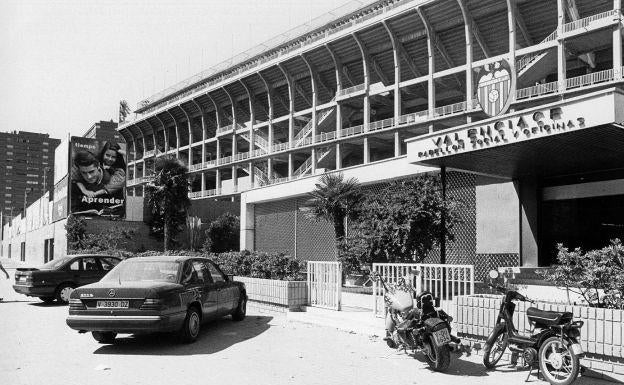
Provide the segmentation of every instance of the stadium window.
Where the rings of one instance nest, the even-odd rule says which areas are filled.
[[[50,151],[46,148],[45,148],[41,150],[43,150],[43,152],[47,152]]]
[[[45,142],[41,143],[45,146],[48,146],[49,145],[48,142],[43,141]]]
[[[8,145],[5,147],[10,148],[12,148],[10,149],[14,148],[14,146],[10,144],[6,144]]]

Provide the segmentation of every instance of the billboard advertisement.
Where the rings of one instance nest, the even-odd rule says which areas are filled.
[[[53,196],[52,221],[53,222],[66,218],[68,213],[68,176],[66,173],[63,178],[54,185]]]
[[[124,218],[125,214],[126,154],[126,144],[108,141],[79,137],[72,137],[70,143],[70,213],[76,215],[96,216],[114,218]]]

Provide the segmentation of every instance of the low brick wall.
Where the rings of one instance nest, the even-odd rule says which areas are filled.
[[[242,282],[245,284],[249,300],[270,306],[272,310],[283,309],[283,311],[292,310],[298,310],[307,304],[307,281],[285,281],[266,279],[245,277],[235,276],[233,280]]]
[[[624,317],[624,310],[591,308],[586,306],[578,306],[540,302],[533,304],[517,301],[514,316],[514,324],[521,334],[529,334],[531,326],[526,316],[526,308],[531,307],[536,307],[543,310],[572,312],[575,319],[585,321],[581,331],[581,346],[586,353],[581,362],[584,367],[603,373],[606,377],[613,376],[609,379],[624,380],[624,328],[622,324]],[[455,297],[454,306],[456,311],[455,328],[459,337],[483,344],[496,323],[502,297],[498,295],[476,295]]]

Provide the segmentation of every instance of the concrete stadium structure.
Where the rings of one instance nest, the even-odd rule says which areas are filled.
[[[322,173],[340,171],[375,189],[390,180],[432,171],[444,173],[447,194],[461,202],[463,222],[456,228],[456,239],[445,247],[446,262],[475,264],[479,276],[493,266],[545,266],[553,262],[555,242],[588,248],[605,246],[609,239],[624,235],[621,211],[624,207],[623,131],[622,24],[621,0],[385,0],[366,5],[355,2],[140,102],[133,119],[118,127],[130,147],[128,195],[143,195],[143,186],[150,179],[156,157],[173,154],[187,162],[194,179],[191,195],[197,212],[226,200],[241,203],[241,248],[288,252],[306,259],[333,259],[332,230],[327,224],[312,222],[299,212],[298,206]],[[505,73],[506,83],[497,81]]]

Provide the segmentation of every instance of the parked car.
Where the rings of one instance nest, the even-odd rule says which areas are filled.
[[[15,292],[38,298],[49,304],[55,300],[61,303],[67,303],[73,290],[78,287],[98,281],[116,266],[120,262],[121,258],[109,255],[71,255],[53,260],[37,268],[16,268],[14,287]]]
[[[120,263],[99,282],[78,288],[71,294],[69,312],[66,322],[69,327],[80,332],[91,332],[95,340],[101,343],[113,343],[118,333],[135,334],[158,332],[176,332],[184,343],[197,340],[202,322],[224,316],[229,315],[236,321],[244,320],[246,314],[247,294],[243,283],[233,281],[231,277],[225,275],[219,267],[207,258],[183,256],[154,256],[128,259]]]

